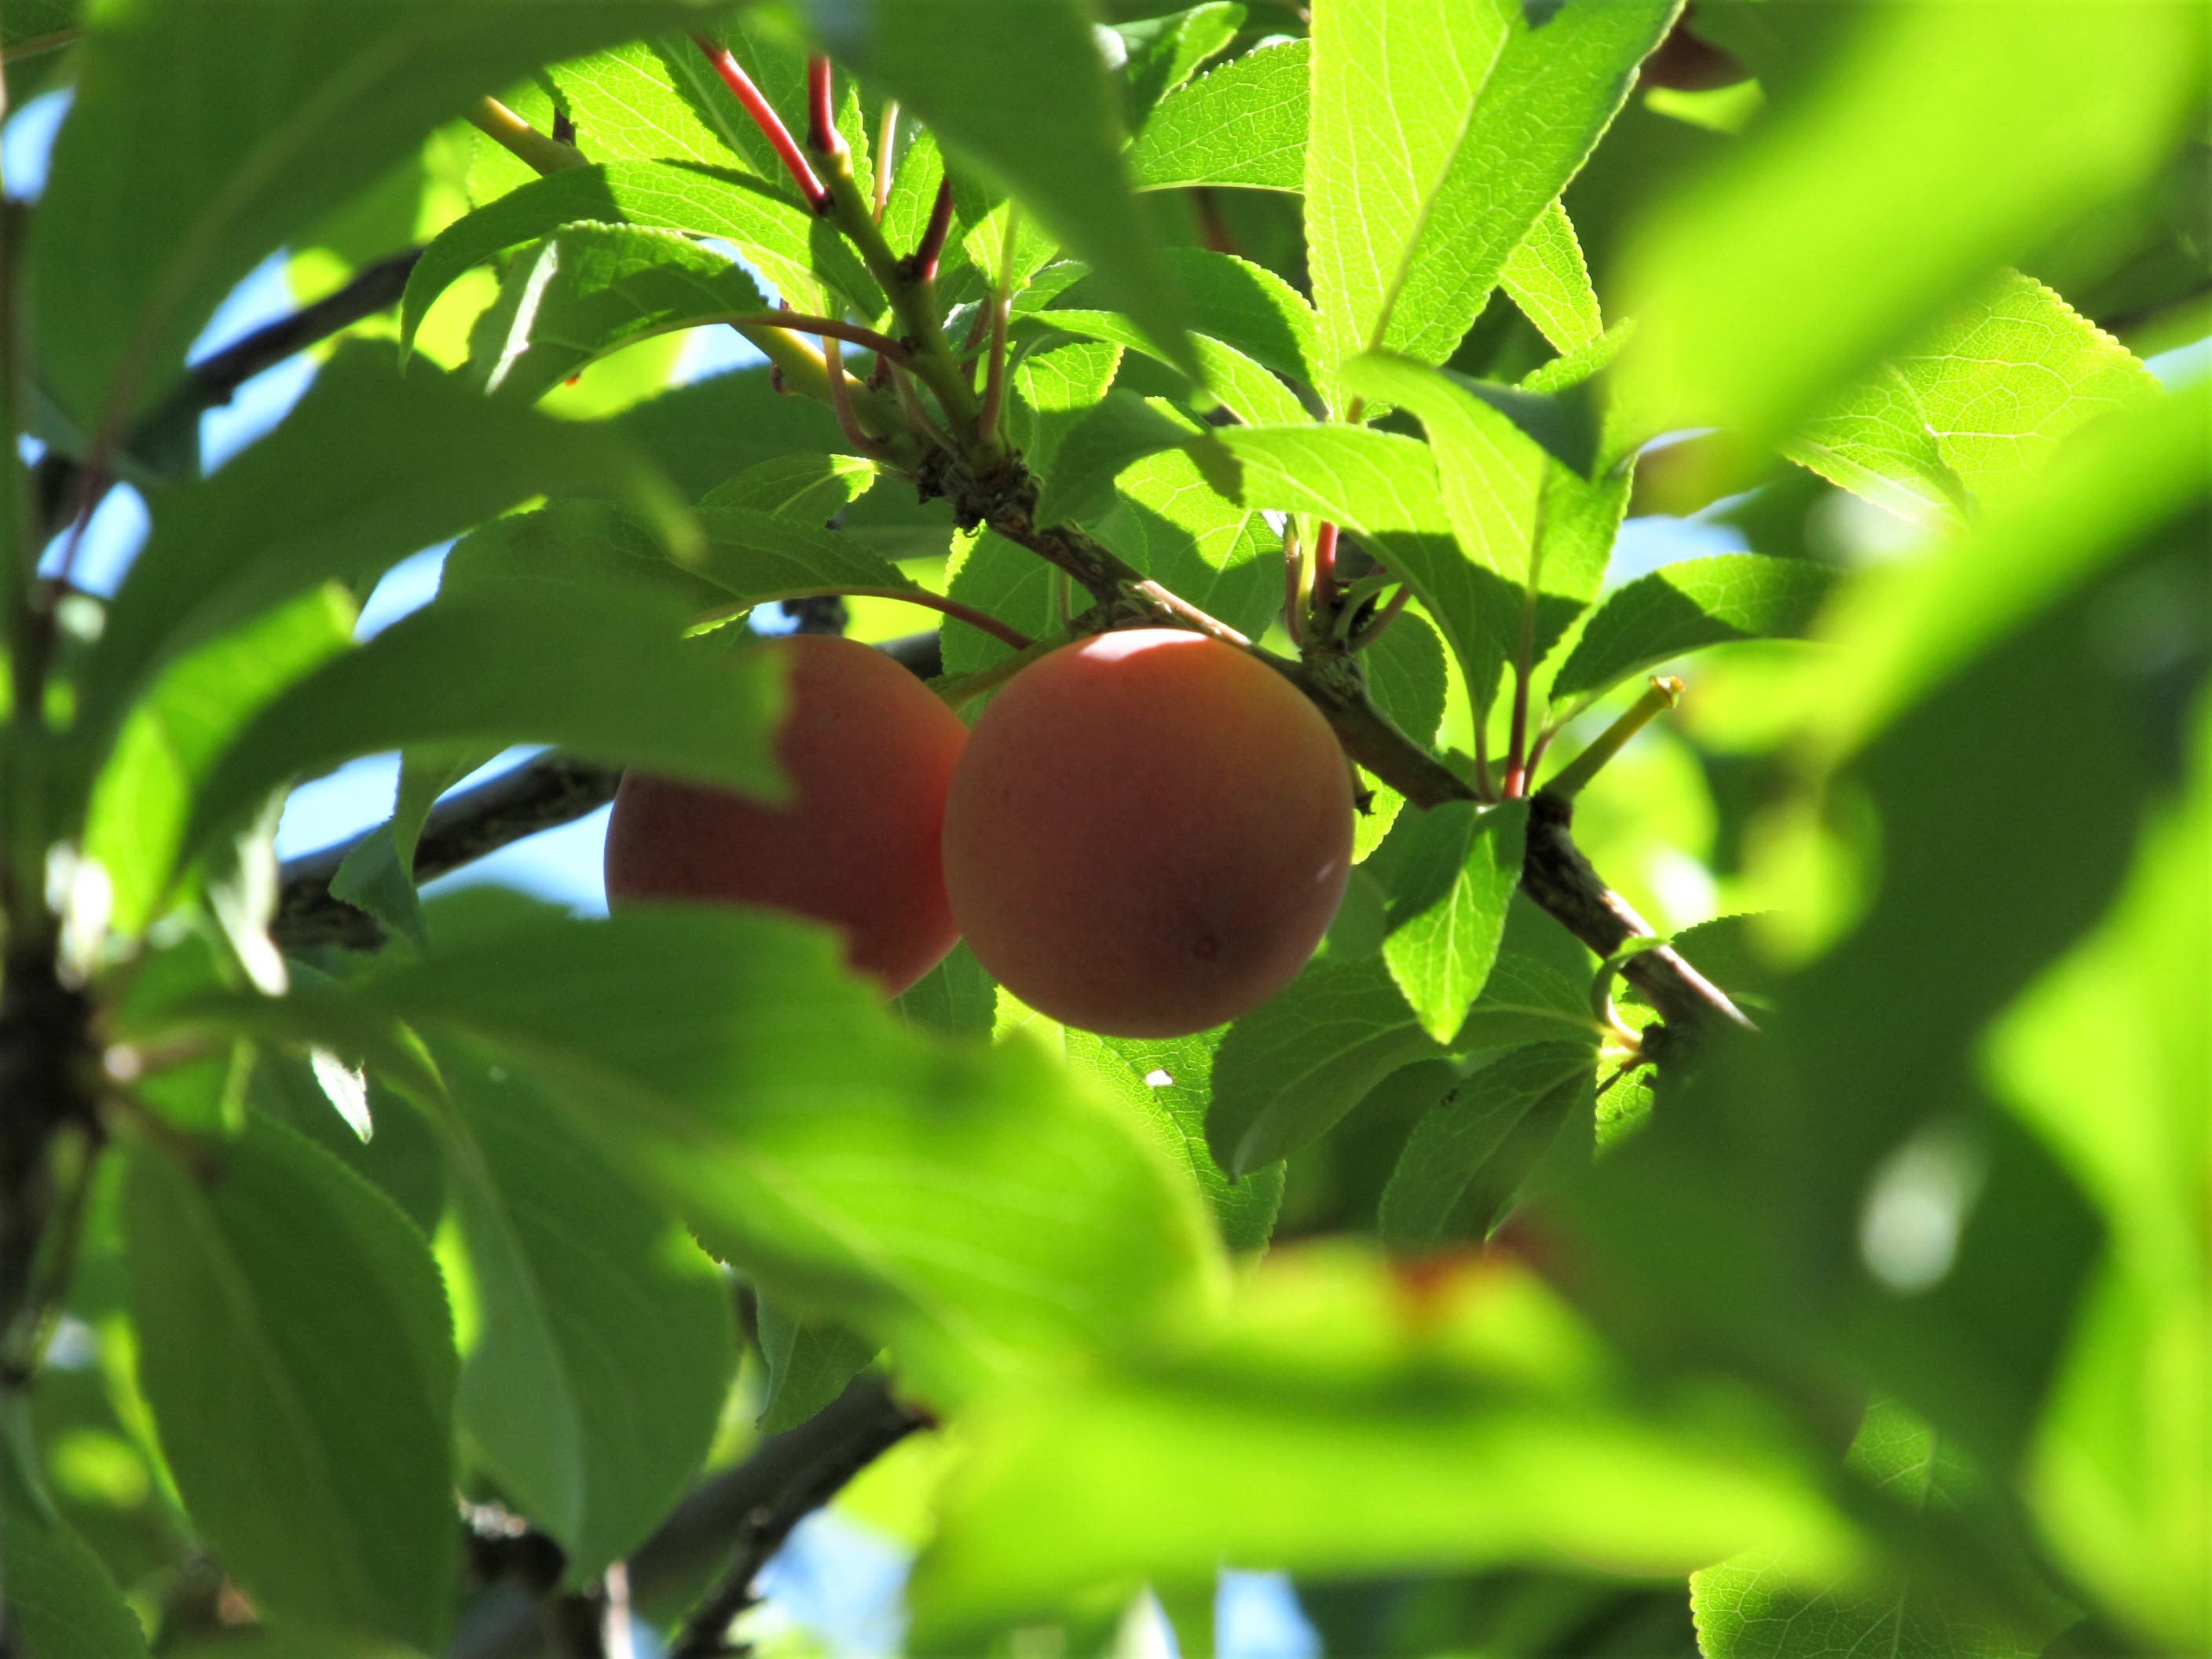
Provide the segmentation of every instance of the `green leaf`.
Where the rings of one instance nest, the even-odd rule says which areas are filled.
[[[1513,1049],[1467,1077],[1421,1118],[1406,1145],[1382,1196],[1379,1218],[1380,1235],[1393,1250],[1419,1253],[1458,1233],[1478,1239],[1486,1236],[1534,1158],[1513,1160],[1501,1157],[1526,1125],[1542,1144],[1532,1149],[1540,1155],[1579,1097],[1587,1097],[1594,1083],[1591,1048],[1573,1043],[1551,1043]],[[1484,1200],[1463,1224],[1454,1221],[1471,1184],[1481,1180]],[[1500,1171],[1491,1166],[1510,1161],[1520,1166]]]
[[[2062,1616],[2032,1629],[1986,1612],[1961,1608],[1954,1592],[1904,1565],[1884,1580],[1826,1586],[1810,1583],[1755,1551],[1691,1575],[1692,1608],[1703,1659],[1810,1659],[1820,1655],[1878,1651],[1898,1659],[2035,1659],[2065,1621]],[[1910,1512],[1946,1508],[1978,1498],[1981,1483],[1957,1452],[1923,1423],[1893,1404],[1878,1401],[1869,1412],[1850,1448],[1846,1465],[1862,1481]]]
[[[878,464],[865,458],[844,454],[801,453],[762,462],[742,471],[704,497],[699,509],[710,520],[718,511],[732,508],[759,512],[818,527],[826,524],[872,489],[881,474]]]
[[[1192,425],[1162,402],[1115,387],[1071,425],[1060,442],[1053,469],[1046,478],[1035,515],[1042,524],[1079,522],[1092,519],[1109,508],[1115,479],[1139,459],[1191,439]]]
[[[570,1582],[583,1582],[644,1540],[704,1459],[735,1372],[737,1356],[731,1295],[718,1270],[678,1223],[607,1167],[597,1147],[579,1138],[560,1109],[500,1068],[445,1052],[453,1109],[446,1114],[459,1221],[468,1249],[478,1329],[461,1372],[459,1419],[485,1465],[520,1510],[562,1544]]]
[[[1310,52],[1307,41],[1295,40],[1261,47],[1212,70],[1160,100],[1130,146],[1129,162],[1138,189],[1156,189],[1196,185],[1241,186],[1292,192],[1303,189]]]
[[[212,0],[184,7],[133,0],[101,8],[83,46],[73,108],[58,142],[29,254],[42,372],[50,391],[86,427],[116,427],[175,379],[185,349],[222,296],[261,258],[413,150],[431,128],[461,113],[485,88],[509,85],[541,63],[709,14],[711,6],[674,0],[601,0],[518,5],[508,0],[346,0],[272,8],[263,0]]]
[[[810,0],[805,8],[830,51],[896,98],[933,132],[945,149],[1003,182],[1050,234],[1093,269],[1120,308],[1194,374],[1197,367],[1182,343],[1185,313],[1157,242],[1131,191],[1118,129],[1116,99],[1083,9],[1071,0]]]
[[[1621,587],[1594,612],[1553,684],[1554,698],[1576,697],[1585,703],[1630,675],[1695,649],[1747,638],[1805,638],[1837,583],[1835,568],[1812,562],[1749,554],[1729,554],[1667,565]]]
[[[1235,349],[1200,333],[1188,337],[1207,386],[1219,402],[1240,420],[1251,424],[1290,423],[1306,418],[1307,411],[1295,395],[1263,367]],[[1136,328],[1116,313],[1055,307],[1034,313],[1035,320],[1054,329],[1127,346],[1167,363],[1169,357]]]
[[[1163,1133],[1173,1159],[1186,1165],[1212,1212],[1225,1245],[1234,1252],[1256,1251],[1267,1245],[1285,1194],[1285,1170],[1279,1164],[1235,1181],[1218,1165],[1207,1143],[1206,1122],[1212,1094],[1212,1073],[1222,1030],[1171,1039],[1096,1038],[1072,1030],[1067,1035],[1071,1046],[1091,1042],[1117,1055],[1148,1093],[1149,1114]]]
[[[1425,362],[1442,362],[1474,322],[1512,257],[1580,167],[1627,94],[1637,65],[1667,32],[1677,0],[1571,0],[1544,9],[1540,27],[1515,0],[1336,0],[1316,9],[1313,31],[1313,112],[1305,167],[1308,236],[1315,294],[1332,365],[1364,349],[1389,349]]]
[[[1220,429],[1188,445],[1217,491],[1249,507],[1314,513],[1359,537],[1377,560],[1414,587],[1480,700],[1486,702],[1503,662],[1504,620],[1518,602],[1493,572],[1464,555],[1454,540],[1430,451],[1411,437],[1343,424]]]
[[[653,336],[744,316],[765,316],[770,307],[745,266],[675,232],[577,223],[564,227],[516,262],[502,282],[498,297],[478,319],[471,333],[469,375],[488,392],[528,403],[601,357]]]
[[[1615,1378],[1617,1367],[1575,1313],[1508,1260],[1408,1275],[1355,1247],[1277,1253],[1250,1274],[1233,1313],[1197,1343],[1050,1394],[1002,1394],[963,1421],[975,1455],[945,1492],[938,1534],[918,1565],[912,1589],[915,1650],[977,1652],[983,1631],[1019,1625],[1096,1588],[1149,1583],[1172,1592],[1214,1582],[1222,1561],[1259,1562],[1319,1581],[1528,1567],[1587,1575],[1593,1561],[1638,1578],[1678,1577],[1739,1540],[1765,1540],[1807,1570],[1841,1569],[1854,1553],[1796,1451],[1777,1436],[1758,1407],[1715,1388],[1695,1406]]]
[[[717,491],[701,504],[700,517],[709,538],[705,554],[696,568],[699,574],[743,605],[756,605],[823,589],[884,589],[920,593],[924,591],[914,580],[852,535],[821,528],[797,518],[736,504],[751,487],[741,490]]]
[[[4,1613],[8,1632],[29,1659],[143,1659],[149,1651],[144,1632],[101,1559],[60,1516],[20,1462],[24,1436],[19,1425],[12,1422],[0,1437],[0,1559],[5,1560]]]
[[[365,345],[335,356],[282,425],[207,480],[167,494],[157,505],[152,532],[107,613],[104,629],[76,681],[81,702],[71,735],[72,764],[88,772],[100,763],[130,706],[170,660],[334,578],[363,587],[398,560],[543,490],[593,486],[631,504],[682,546],[689,518],[650,465],[614,434],[514,408],[493,407],[450,378],[422,371],[401,380],[391,372],[387,349]]]
[[[148,1146],[131,1150],[122,1201],[140,1381],[160,1432],[162,1452],[195,1523],[214,1545],[226,1569],[271,1618],[381,1634],[432,1652],[442,1647],[459,1565],[450,1445],[455,1363],[443,1287],[426,1241],[390,1201],[323,1151],[265,1119],[250,1116],[240,1137],[210,1146],[204,1169],[185,1169]]]
[[[1170,248],[1168,260],[1188,296],[1194,330],[1228,345],[1288,379],[1307,385],[1315,384],[1318,356],[1318,321],[1306,297],[1273,272],[1248,260],[1205,249]],[[1066,292],[1069,304],[1089,299],[1088,289],[1079,286]]]
[[[1093,526],[1099,538],[1152,579],[1252,638],[1261,635],[1282,606],[1281,538],[1261,514],[1227,503],[1209,486],[1194,459],[1179,449],[1144,457],[1121,472],[1115,483],[1119,502]]]
[[[990,1039],[995,1018],[997,988],[963,941],[916,985],[894,1000],[893,1006],[910,1023],[942,1036]]]
[[[1202,1292],[1214,1268],[1197,1195],[1168,1164],[1149,1132],[1026,1044],[995,1049],[933,1038],[896,1020],[866,985],[842,969],[829,931],[763,913],[674,908],[630,910],[600,922],[549,915],[471,932],[412,962],[388,958],[337,996],[303,985],[284,999],[207,999],[168,1018],[252,1027],[356,1050],[388,1048],[388,1021],[480,1041],[562,1104],[607,1158],[686,1216],[704,1243],[763,1287],[895,1348],[902,1371],[931,1390],[958,1394],[988,1372],[1045,1366],[1068,1352],[1120,1345]]]
[[[764,367],[732,371],[672,388],[634,406],[606,422],[609,427],[663,467],[687,501],[696,501],[747,466],[797,453],[835,452],[845,443],[831,410],[811,399],[777,392],[772,370]],[[559,494],[592,494],[591,489],[571,486]]]
[[[1030,353],[1014,369],[1011,381],[1014,397],[1007,432],[1014,443],[1024,452],[1030,467],[1042,477],[1050,478],[1055,454],[1069,433],[1103,401],[1118,371],[1121,357],[1121,343],[1093,342]]]
[[[113,754],[96,784],[84,848],[106,870],[111,890],[111,925],[125,936],[142,933],[153,921],[181,844],[193,793],[220,753],[253,714],[308,671],[346,647],[351,639],[353,608],[328,586],[301,596],[175,660],[131,709]]]
[[[1506,261],[1500,276],[1500,285],[1557,350],[1566,355],[1585,349],[1604,333],[1604,322],[1580,244],[1563,203],[1555,202],[1539,216],[1531,230]]]
[[[434,1236],[446,1210],[449,1179],[445,1150],[428,1116],[377,1079],[356,1074],[368,1137],[336,1108],[330,1079],[331,1068],[343,1065],[325,1051],[297,1055],[264,1048],[253,1055],[246,1098],[252,1107],[314,1142],[390,1197],[426,1237]],[[315,969],[295,959],[288,965],[294,976],[313,975]]]
[[[1223,1167],[1238,1177],[1279,1160],[1321,1137],[1387,1075],[1417,1060],[1438,1057],[1445,1048],[1425,1032],[1378,957],[1341,963],[1324,960],[1311,966],[1280,994],[1231,1025],[1216,1055],[1207,1138]]]
[[[1152,111],[1162,98],[1179,88],[1205,64],[1229,47],[1245,20],[1245,7],[1231,0],[1206,0],[1201,3],[1161,18],[1141,19],[1114,27],[1126,48],[1128,103],[1133,112],[1141,116]]]
[[[836,1400],[854,1376],[876,1359],[878,1345],[833,1323],[795,1316],[777,1299],[763,1295],[757,1301],[758,1340],[768,1374],[756,1427],[763,1434],[780,1433],[800,1425]]]
[[[757,180],[694,164],[654,161],[611,161],[603,165],[568,168],[534,180],[453,222],[430,241],[410,276],[401,307],[402,349],[410,344],[431,303],[468,269],[580,222],[681,232],[721,240],[735,246],[796,310],[820,312],[836,304],[824,299],[823,283],[829,282],[840,299],[872,317],[882,307],[882,295],[845,241],[829,235],[819,216]]]
[[[1427,810],[1412,823],[1393,868],[1393,890],[1382,953],[1392,978],[1427,1034],[1439,1044],[1452,1042],[1487,979],[1503,934],[1508,904],[1520,880],[1527,813],[1526,802],[1507,802],[1486,808],[1471,802],[1451,802]]]
[[[1445,623],[1478,708],[1487,708],[1504,668],[1527,648],[1532,665],[1547,653],[1599,592],[1614,532],[1627,499],[1627,479],[1614,474],[1591,483],[1555,462],[1560,451],[1571,465],[1589,460],[1589,452],[1571,440],[1581,429],[1548,399],[1479,383],[1400,357],[1370,353],[1346,366],[1346,386],[1408,409],[1421,420],[1434,450],[1441,495],[1467,568],[1439,574],[1449,586],[1423,597],[1448,607]]]
[[[633,42],[552,68],[548,76],[578,131],[578,142],[593,159],[679,160],[726,167],[734,161],[769,186],[795,194],[795,189],[768,139],[690,37],[675,35]],[[784,30],[750,24],[741,13],[708,33],[721,37],[768,100],[793,131],[803,131],[805,99],[805,52]],[[854,149],[856,174],[868,177],[868,135],[860,119],[857,89],[841,88],[836,119]]]
[[[1985,283],[1993,267],[2025,258],[2094,206],[2127,195],[2200,123],[2203,21],[2183,8],[2147,8],[2121,28],[2098,6],[2058,5],[2018,14],[1976,7],[1883,7],[1855,15],[1819,60],[1821,73],[1680,193],[1654,204],[1624,257],[1623,310],[1638,319],[1638,341],[1622,363],[1617,391],[1638,438],[1681,427],[1719,425],[1730,440],[1706,483],[1715,493],[1731,485],[1840,390],[1856,383]]]
[[[1870,383],[1830,404],[1785,450],[1791,458],[1883,507],[1923,523],[1956,519],[1963,507],[1996,498],[2035,476],[2065,436],[2087,422],[2155,393],[2156,381],[2125,349],[2033,279],[2009,272],[1908,351],[1885,362]]]
[[[947,594],[1009,623],[1034,638],[1042,638],[1059,624],[1048,565],[1028,550],[986,530],[957,539],[948,567]],[[984,668],[1010,655],[1012,648],[1002,641],[955,618],[947,618],[941,633],[944,665],[947,675],[964,674]]]
[[[653,595],[609,586],[587,595],[516,584],[441,598],[304,678],[258,714],[211,769],[197,799],[186,845],[201,848],[287,781],[361,755],[421,744],[470,741],[492,747],[532,742],[560,743],[584,755],[775,798],[783,787],[770,743],[779,694],[769,666],[720,656],[709,642],[682,642],[686,611]],[[680,722],[666,718],[672,708],[686,711]]]

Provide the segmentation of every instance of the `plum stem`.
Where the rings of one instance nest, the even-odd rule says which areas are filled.
[[[740,604],[719,608],[701,618],[702,625],[732,620],[763,604],[791,602],[807,599],[866,597],[891,600],[930,609],[972,626],[1019,652],[1032,648],[1036,642],[1014,627],[975,607],[924,589],[874,586],[839,585],[781,590],[755,596]]]

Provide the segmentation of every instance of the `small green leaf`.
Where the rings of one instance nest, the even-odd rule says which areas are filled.
[[[769,304],[745,266],[678,234],[623,226],[574,224],[559,230],[516,262],[471,332],[469,376],[487,392],[525,403],[534,400],[602,356],[660,334],[769,311]]]
[[[876,1359],[879,1345],[834,1323],[796,1316],[778,1298],[763,1294],[757,1298],[758,1339],[768,1374],[756,1427],[763,1434],[780,1433],[800,1425],[836,1400],[854,1376]]]
[[[1234,348],[1200,334],[1189,337],[1209,389],[1222,405],[1247,424],[1291,423],[1306,417],[1308,412],[1294,394],[1263,367]],[[1130,347],[1165,363],[1168,356],[1118,313],[1055,307],[1035,313],[1036,320],[1051,328]]]
[[[455,1359],[442,1285],[427,1243],[391,1201],[318,1147],[257,1115],[238,1139],[210,1146],[205,1170],[185,1170],[151,1146],[133,1147],[128,1159],[123,1211],[141,1383],[160,1433],[161,1449],[192,1519],[248,1594],[272,1617],[386,1636],[430,1652],[441,1649],[459,1566],[450,1443]]]
[[[196,801],[186,846],[202,848],[286,781],[360,755],[425,743],[561,743],[583,754],[775,798],[783,786],[770,746],[778,692],[769,665],[719,656],[708,643],[680,641],[687,613],[653,595],[607,586],[581,603],[574,593],[517,584],[441,599],[303,679],[256,715],[211,770]],[[686,711],[680,722],[666,718],[671,708]]]
[[[1109,507],[1115,479],[1143,457],[1190,441],[1193,428],[1158,402],[1116,387],[1072,425],[1060,441],[1055,465],[1046,477],[1035,516],[1043,524],[1086,521]]]
[[[1238,1178],[1273,1164],[1317,1139],[1385,1077],[1415,1060],[1438,1057],[1445,1049],[1424,1031],[1378,957],[1343,963],[1317,962],[1278,996],[1231,1025],[1216,1055],[1206,1135],[1222,1166]]]
[[[1129,149],[1130,165],[1138,189],[1157,189],[1197,185],[1240,186],[1288,191],[1303,189],[1310,52],[1307,41],[1295,40],[1261,47],[1212,71],[1164,98],[1152,112]]]
[[[1553,1043],[1514,1049],[1472,1073],[1421,1118],[1406,1145],[1382,1196],[1379,1221],[1382,1238],[1395,1250],[1418,1253],[1460,1233],[1480,1239],[1489,1232],[1499,1211],[1581,1097],[1587,1097],[1594,1083],[1592,1052],[1583,1044]],[[1480,1182],[1483,1201],[1462,1224],[1454,1221],[1471,1186]],[[1525,1127],[1536,1132],[1519,1158],[1505,1157]]]
[[[1451,1042],[1486,981],[1504,932],[1507,908],[1521,877],[1527,803],[1506,802],[1486,808],[1471,802],[1449,802],[1423,812],[1410,826],[1393,868],[1393,890],[1382,953],[1392,978],[1430,1036],[1440,1044]]]
[[[1188,295],[1194,327],[1294,381],[1310,386],[1316,382],[1319,334],[1317,319],[1306,297],[1274,272],[1248,260],[1206,249],[1176,248],[1169,251],[1169,262]],[[1087,298],[1087,290],[1079,286],[1067,291],[1066,302],[1074,304]]]
[[[585,1581],[645,1539],[706,1456],[738,1360],[731,1295],[719,1272],[678,1224],[611,1170],[556,1107],[501,1068],[448,1050],[442,1054],[453,1109],[446,1116],[459,1218],[470,1259],[478,1332],[461,1370],[459,1422],[508,1497],[563,1546],[571,1582]]]
[[[1166,1137],[1172,1158],[1186,1164],[1213,1212],[1225,1244],[1234,1252],[1255,1251],[1267,1245],[1285,1189],[1285,1170],[1279,1164],[1233,1181],[1216,1161],[1206,1140],[1206,1121],[1212,1097],[1212,1067],[1224,1032],[1218,1030],[1174,1039],[1087,1038],[1087,1034],[1068,1032],[1071,1047],[1088,1039],[1116,1054],[1149,1093],[1149,1113]]]
[[[1280,536],[1260,514],[1225,502],[1207,483],[1194,459],[1178,449],[1142,458],[1122,471],[1115,482],[1118,503],[1093,526],[1097,536],[1147,575],[1249,636],[1259,637],[1281,607],[1283,581]]]
[[[1593,613],[1553,685],[1553,697],[1587,702],[1621,679],[1678,655],[1712,645],[1751,638],[1804,638],[1837,584],[1835,568],[1808,561],[1731,553],[1665,566],[1621,587]]]
[[[1121,343],[1093,342],[1030,353],[1015,369],[1011,380],[1014,397],[1008,433],[1036,474],[1049,480],[1055,454],[1068,434],[1100,404],[1114,380],[1121,360]]]
[[[1085,10],[1073,0],[807,0],[805,9],[831,52],[894,96],[930,128],[948,154],[963,158],[1005,184],[1048,233],[1092,267],[1120,309],[1171,352],[1186,374],[1197,369],[1182,342],[1185,318],[1178,292],[1129,187],[1119,130],[1116,89],[1109,81]]]
[[[1114,26],[1126,50],[1128,102],[1133,113],[1140,117],[1152,110],[1161,99],[1182,87],[1200,68],[1230,46],[1245,20],[1245,7],[1231,0],[1204,0],[1203,3],[1158,18],[1141,19]]]
[[[1954,520],[1965,507],[1994,499],[2035,475],[2057,444],[2081,424],[2156,393],[2156,380],[2131,354],[2041,283],[2009,272],[1907,352],[1885,362],[1871,383],[1833,402],[1785,449],[1791,458],[1883,507],[1925,524]]]
[[[827,236],[819,216],[756,180],[698,165],[657,161],[611,161],[603,165],[568,168],[532,181],[463,216],[431,240],[410,276],[401,307],[401,340],[406,347],[434,300],[470,268],[580,222],[680,232],[725,240],[738,249],[796,310],[828,309],[821,284],[827,280],[841,299],[871,316],[882,308],[882,295],[846,242]]]
[[[922,980],[895,1000],[894,1006],[910,1023],[942,1036],[973,1037],[988,1041],[992,1034],[996,1009],[996,987],[963,941]]]
[[[1499,282],[1510,298],[1559,353],[1571,354],[1587,348],[1604,332],[1603,319],[1580,244],[1563,203],[1555,201],[1539,218],[1504,266]]]

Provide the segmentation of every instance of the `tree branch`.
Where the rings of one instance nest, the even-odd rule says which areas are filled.
[[[131,452],[175,431],[210,410],[227,404],[246,382],[287,359],[397,302],[422,250],[416,246],[362,269],[350,282],[322,300],[271,323],[192,365],[178,389],[135,428],[124,447]],[[36,501],[48,535],[55,533],[75,509],[81,474],[79,463],[51,451],[39,462],[35,475]]]
[[[884,1449],[923,1424],[916,1413],[893,1399],[881,1376],[866,1373],[809,1422],[761,1442],[744,1462],[702,1480],[627,1563],[632,1603],[642,1608],[687,1598],[759,1525],[757,1516],[790,1516],[776,1542]],[[518,1586],[514,1594],[487,1597],[469,1610],[449,1651],[449,1659],[539,1659],[547,1650],[535,1599]]]

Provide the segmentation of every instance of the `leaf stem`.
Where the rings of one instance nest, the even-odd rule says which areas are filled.
[[[1284,624],[1293,643],[1302,645],[1305,635],[1304,617],[1307,570],[1295,515],[1285,514],[1284,529],[1285,575]]]
[[[848,149],[836,122],[834,72],[830,58],[817,53],[809,57],[807,67],[808,93],[808,147],[824,158],[844,155]]]
[[[928,285],[935,282],[953,219],[955,204],[951,180],[941,179],[933,204],[931,216],[910,262],[917,281]]]
[[[540,132],[506,105],[488,95],[479,99],[465,115],[468,122],[539,173],[545,174],[587,164],[585,156],[573,146]]]
[[[904,345],[872,329],[832,318],[794,312],[781,311],[762,313],[736,313],[712,319],[741,329],[775,329],[838,339],[871,349],[902,366],[911,366],[912,356]]]
[[[1311,611],[1317,623],[1334,608],[1336,599],[1335,568],[1340,531],[1338,525],[1324,521],[1316,527],[1312,552]]]
[[[1680,678],[1653,677],[1647,690],[1636,702],[1559,771],[1546,787],[1547,793],[1570,800],[1651,720],[1678,705],[1684,684]]]
[[[1383,634],[1405,610],[1413,593],[1410,584],[1401,584],[1370,621],[1358,630],[1349,641],[1349,649],[1355,652],[1365,649]]]
[[[695,43],[769,142],[799,187],[809,208],[818,213],[827,210],[830,196],[774,107],[730,52],[701,35],[693,35]]]
[[[1004,405],[1007,367],[1007,345],[1016,255],[1019,229],[1018,206],[1008,201],[999,269],[991,301],[990,328],[984,399],[977,423],[979,442],[987,451],[995,447]]]
[[[820,336],[823,346],[826,376],[830,404],[843,434],[859,453],[878,461],[885,459],[888,452],[860,422],[855,414],[838,335],[828,332]]]

